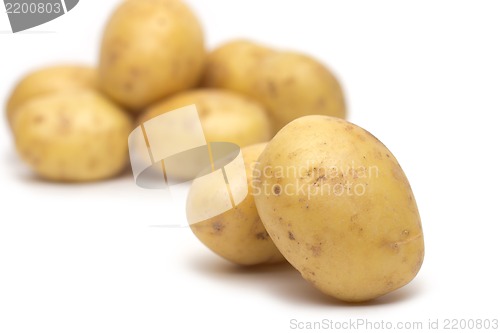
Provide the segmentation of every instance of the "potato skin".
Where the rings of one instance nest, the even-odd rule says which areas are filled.
[[[99,70],[100,85],[105,92],[119,104],[134,111],[140,111],[147,106],[174,93],[194,87],[200,82],[206,54],[202,29],[196,17],[184,2],[176,0],[130,0],[122,3],[112,15],[106,26],[101,46]]]
[[[232,209],[210,219],[189,225],[198,239],[214,252],[224,258],[236,264],[245,265],[270,264],[284,262],[284,258],[273,243],[259,218],[251,192],[252,172],[252,167],[267,143],[262,143],[243,148],[242,151],[246,169],[249,192],[246,198],[238,205]],[[214,184],[198,183],[195,179],[189,193],[187,203],[187,210],[188,222],[195,210],[200,208],[207,202],[212,202],[218,198],[212,195],[214,187],[221,191],[227,191],[227,187]],[[208,187],[212,191],[206,191]]]
[[[17,110],[13,120],[13,132],[17,150],[20,155],[40,177],[48,180],[66,182],[76,182],[93,181],[113,177],[124,169],[128,161],[127,139],[132,127],[132,122],[127,114],[96,92],[80,90],[50,94],[35,98],[25,103]]]
[[[7,102],[6,108],[9,125],[12,125],[12,119],[15,109],[27,101],[36,97],[51,93],[62,91],[78,89],[97,89],[97,71],[93,67],[82,65],[58,65],[38,69],[24,76],[17,84],[13,90]]]
[[[309,56],[291,52],[279,52],[271,55],[263,61],[255,77],[256,81],[255,88],[251,92],[255,98],[259,101],[269,110],[274,122],[276,132],[293,120],[308,115],[326,115],[341,118],[346,118],[345,103],[341,86],[333,74],[323,65]]]
[[[272,239],[288,261],[301,273],[303,277],[324,293],[345,301],[354,302],[366,301],[388,293],[409,283],[420,269],[424,254],[423,234],[418,210],[409,182],[394,156],[381,142],[364,129],[340,119],[326,116],[306,116],[293,121],[282,129],[270,142],[262,154],[254,171],[256,189],[254,195],[259,214]]]
[[[247,40],[236,40],[221,46],[208,55],[208,59],[203,81],[203,86],[233,90],[251,97],[262,104],[269,111],[274,123],[274,134],[291,121],[302,116],[316,114],[333,116],[341,118],[346,118],[346,107],[342,89],[336,77],[321,63],[309,56],[293,52],[274,50]]]
[[[197,106],[198,111],[207,142],[232,142],[237,144],[241,147],[261,142],[268,141],[271,137],[271,122],[266,112],[262,106],[248,98],[232,92],[218,89],[199,89],[180,93],[157,104],[148,109],[139,119],[140,123],[166,112],[182,107],[193,104]]]
[[[271,49],[248,40],[241,39],[231,41],[217,48],[207,55],[207,63],[203,79],[203,86],[232,90],[244,94],[249,95],[254,90],[254,77],[257,72],[262,61],[267,57],[275,52]]]

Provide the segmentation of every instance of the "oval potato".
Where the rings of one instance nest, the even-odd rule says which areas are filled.
[[[113,13],[106,26],[101,46],[99,69],[100,84],[104,92],[120,104],[134,111],[140,111],[147,106],[163,98],[180,91],[196,86],[201,78],[206,55],[202,30],[197,18],[184,2],[177,0],[130,0],[121,3],[117,10]]]
[[[256,189],[254,195],[259,214],[268,232],[278,248],[288,261],[301,273],[303,277],[324,293],[345,301],[355,302],[366,301],[388,293],[409,283],[420,269],[424,254],[423,234],[418,210],[409,182],[396,159],[384,145],[367,131],[341,119],[323,116],[306,116],[293,121],[282,129],[270,142],[260,157],[254,171]]]
[[[132,122],[127,114],[96,92],[83,90],[50,94],[35,98],[23,104],[16,112],[13,122],[13,132],[18,153],[31,167],[42,178],[55,181],[74,182],[92,181],[113,177],[124,169],[128,161],[127,139],[132,127]]]
[[[295,119],[305,115],[319,114],[345,118],[346,112],[345,102],[341,86],[336,78],[326,66],[309,56],[293,52],[278,51],[246,40],[236,40],[221,46],[209,54],[202,84],[207,87],[229,89],[251,97],[262,104],[268,111],[274,123],[273,135],[285,125]]]
[[[97,89],[97,70],[89,66],[79,65],[59,65],[39,69],[32,72],[23,77],[17,84],[11,93],[6,106],[8,122],[12,126],[12,118],[16,108],[33,98],[47,94],[61,91],[77,89]]]
[[[197,108],[200,119],[207,142],[232,142],[242,147],[261,142],[268,141],[271,137],[271,123],[265,110],[257,103],[248,98],[229,91],[213,89],[199,89],[181,93],[171,97],[151,107],[139,118],[139,122],[142,123],[161,114],[189,105],[195,104]]]

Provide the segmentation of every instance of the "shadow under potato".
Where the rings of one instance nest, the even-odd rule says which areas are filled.
[[[421,293],[421,285],[415,281],[406,286],[391,293],[370,301],[357,303],[350,303],[339,300],[322,293],[301,277],[300,273],[288,263],[269,265],[261,265],[245,267],[232,264],[214,256],[209,256],[208,254],[190,258],[187,262],[189,267],[198,273],[205,274],[226,284],[228,279],[235,279],[248,285],[248,287],[264,289],[269,293],[283,299],[285,302],[304,303],[320,306],[359,307],[363,307],[387,305],[408,301]]]

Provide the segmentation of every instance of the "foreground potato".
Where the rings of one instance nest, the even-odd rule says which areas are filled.
[[[87,66],[79,65],[61,65],[57,66],[48,67],[37,70],[27,75],[16,85],[9,98],[6,107],[9,124],[12,125],[12,118],[16,108],[28,101],[36,97],[51,93],[62,91],[78,89],[97,89],[97,73],[95,69]]]
[[[199,89],[178,94],[155,105],[148,110],[139,120],[140,123],[155,117],[166,112],[189,105],[195,104],[202,124],[207,142],[230,142],[235,143],[241,147],[261,142],[268,141],[271,137],[271,123],[264,109],[257,103],[247,98],[228,91],[212,89]]]
[[[275,50],[247,41],[238,40],[223,45],[209,54],[203,81],[204,86],[234,90],[253,98],[262,104],[270,113],[274,122],[274,133],[291,121],[304,115],[319,114],[345,118],[346,114],[344,98],[340,84],[332,73],[323,65],[316,60],[308,56],[292,52],[284,52]]]
[[[42,177],[50,180],[71,182],[90,181],[111,177],[121,172],[128,161],[127,137],[132,129],[132,122],[126,114],[97,93],[89,91],[72,91],[68,92],[45,95],[31,100],[25,103],[17,110],[13,120],[13,131],[17,149],[22,158]]]
[[[194,233],[206,246],[219,255],[234,263],[242,265],[250,265],[281,262],[285,260],[272,241],[264,228],[257,212],[251,190],[252,166],[255,162],[266,145],[263,143],[247,147],[242,150],[248,180],[249,192],[245,200],[234,208],[217,216],[201,222],[191,224],[191,228]],[[208,203],[212,204],[219,198],[212,195],[214,188],[221,193],[227,191],[227,186],[221,186],[217,183],[212,184],[202,183],[195,180],[190,190],[187,202],[187,213],[188,221],[192,221],[194,215]]]
[[[105,29],[101,47],[99,71],[100,83],[104,91],[110,96],[125,107],[138,111],[152,103],[174,93],[196,86],[200,80],[205,59],[205,53],[202,29],[197,19],[191,11],[181,0],[130,0],[122,3],[111,17]]]
[[[420,218],[412,191],[405,175],[395,158],[385,146],[368,132],[343,120],[324,116],[307,116],[294,121],[281,130],[268,145],[260,157],[254,173],[256,187],[255,200],[260,217],[274,242],[286,258],[306,279],[323,292],[342,300],[356,302],[369,300],[388,293],[405,285],[415,277],[423,261],[424,247]]]

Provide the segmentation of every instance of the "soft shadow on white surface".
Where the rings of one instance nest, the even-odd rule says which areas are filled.
[[[202,274],[226,283],[230,279],[239,281],[245,289],[252,288],[263,289],[271,295],[291,303],[314,305],[326,307],[366,307],[381,306],[406,302],[416,297],[423,292],[422,284],[417,280],[404,287],[389,294],[368,302],[356,303],[347,303],[328,296],[322,293],[301,277],[300,273],[287,263],[276,265],[262,265],[254,267],[241,267],[230,263],[218,258],[214,255],[208,254],[193,255],[185,261],[194,274]]]
[[[132,185],[134,184],[133,178],[130,167],[128,166],[119,174],[109,179],[90,182],[73,183],[71,182],[57,182],[45,180],[35,174],[16,154],[13,150],[8,150],[4,155],[3,161],[7,171],[11,177],[25,184],[34,185],[56,187],[73,187],[77,186],[82,187],[88,187],[93,185],[97,185],[101,186],[107,184],[115,182],[122,179],[129,180]]]

